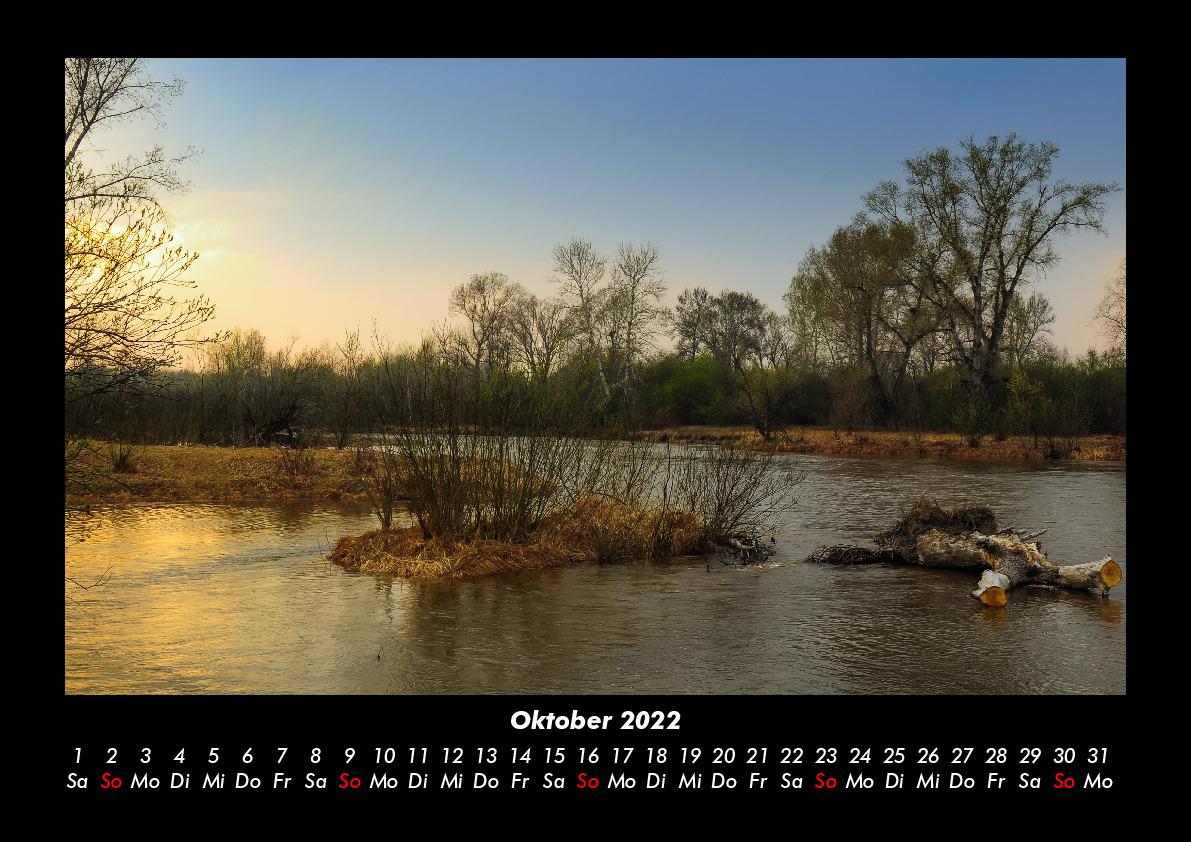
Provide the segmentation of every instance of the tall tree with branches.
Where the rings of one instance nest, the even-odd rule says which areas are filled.
[[[677,296],[677,303],[669,315],[670,331],[676,343],[678,352],[682,358],[693,361],[704,347],[704,341],[714,309],[714,296],[704,287],[696,287],[684,290]]]
[[[182,91],[181,79],[164,82],[150,78],[137,58],[69,58],[65,60],[65,396],[73,418],[86,417],[85,407],[112,393],[138,393],[156,388],[159,373],[179,362],[185,347],[201,342],[196,330],[213,317],[213,308],[203,295],[188,296],[194,285],[183,276],[198,256],[173,243],[170,220],[158,198],[159,192],[176,192],[186,187],[174,168],[193,151],[171,159],[159,146],[119,161],[103,161],[91,144],[98,132],[122,121],[148,117],[160,122],[162,108]],[[72,430],[66,437],[66,487],[88,478],[81,461],[87,449],[81,430]]]
[[[1004,346],[1006,329],[1020,287],[1032,283],[1060,260],[1054,245],[1055,237],[1081,229],[1102,230],[1106,199],[1118,186],[1099,183],[1074,184],[1053,174],[1059,148],[1052,143],[1025,143],[1012,134],[1002,138],[993,135],[980,142],[969,137],[956,152],[944,147],[905,161],[905,185],[885,182],[865,197],[869,210],[888,222],[912,226],[925,258],[914,280],[928,302],[941,314],[955,359],[966,375],[975,400],[984,402],[994,381]]]
[[[824,247],[810,247],[785,297],[792,323],[802,327],[805,339],[816,342],[837,365],[864,369],[874,417],[884,424],[892,420],[914,354],[921,342],[938,329],[934,309],[925,305],[924,294],[911,280],[917,268],[915,236],[909,226],[878,224],[859,214],[849,226],[838,228]]]
[[[635,389],[638,362],[652,347],[666,311],[661,302],[667,289],[661,275],[659,250],[654,244],[639,245],[623,244],[618,249],[611,275],[609,293],[612,327],[612,346],[620,352],[621,360],[619,382],[626,412],[631,410]]]
[[[606,403],[611,397],[611,386],[606,359],[614,334],[608,324],[608,292],[606,284],[607,258],[600,255],[591,242],[578,238],[574,238],[554,248],[554,281],[558,283],[559,297],[565,304],[583,352],[594,364]]]
[[[1111,351],[1124,357],[1126,341],[1126,261],[1122,260],[1118,273],[1108,284],[1097,308],[1096,317],[1101,323],[1102,329]]]

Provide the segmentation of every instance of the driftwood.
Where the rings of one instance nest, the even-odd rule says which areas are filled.
[[[896,563],[899,559],[890,551],[845,545],[819,547],[807,560],[808,562],[848,565],[859,565],[885,563]]]
[[[767,543],[758,535],[732,534],[715,540],[714,545],[721,558],[721,562],[725,564],[737,563],[742,566],[765,561],[774,553],[775,549],[773,538]]]
[[[942,568],[981,570],[981,577],[973,596],[989,607],[1006,605],[1008,591],[1019,586],[1037,586],[1097,590],[1104,596],[1122,580],[1122,570],[1110,556],[1087,564],[1057,565],[1048,560],[1037,540],[1046,530],[1030,531],[998,528],[995,517],[988,507],[942,508],[934,501],[924,498],[912,507],[893,528],[877,537],[877,549],[847,546],[821,547],[806,560],[818,563],[847,564],[893,563]]]

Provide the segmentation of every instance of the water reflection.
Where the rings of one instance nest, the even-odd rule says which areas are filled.
[[[967,595],[975,584],[969,573],[880,567],[842,568],[795,563],[818,544],[871,539],[917,496],[989,502],[1005,524],[1050,529],[1045,538],[1053,560],[1072,564],[1111,554],[1124,566],[1124,465],[1023,466],[791,456],[806,474],[788,530],[778,536],[781,565],[741,570],[694,558],[657,565],[590,566],[430,584],[345,573],[324,560],[338,536],[372,528],[366,506],[349,504],[115,506],[95,512],[80,543],[67,543],[73,576],[111,568],[110,582],[67,601],[66,689],[71,692],[435,693],[439,692],[1124,693],[1125,583],[1106,600],[1091,594],[1035,590],[1012,592],[1004,609],[985,609]]]

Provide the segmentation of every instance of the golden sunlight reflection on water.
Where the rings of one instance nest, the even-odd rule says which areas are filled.
[[[974,583],[969,573],[881,567],[839,568],[798,563],[817,544],[865,541],[919,494],[990,503],[1004,524],[1048,528],[1044,547],[1057,562],[1074,563],[1112,554],[1124,567],[1124,465],[1022,466],[804,456],[795,458],[806,474],[790,525],[778,538],[781,564],[742,571],[705,560],[567,568],[471,580],[420,584],[344,572],[324,560],[337,537],[373,528],[366,506],[352,504],[146,505],[102,508],[67,530],[67,574],[85,584],[109,571],[108,581],[87,591],[71,588],[66,603],[66,691],[74,693],[728,692],[823,693],[1124,693],[1126,580],[1107,600],[1078,592],[1014,591],[1006,609],[984,609],[967,595]]]

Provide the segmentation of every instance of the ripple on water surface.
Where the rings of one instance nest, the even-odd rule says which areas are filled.
[[[804,477],[787,531],[778,535],[778,564],[743,570],[696,558],[654,565],[583,566],[469,580],[418,584],[345,572],[324,561],[336,538],[373,528],[367,508],[358,504],[146,505],[101,508],[81,526],[68,526],[68,574],[84,582],[108,572],[108,582],[66,601],[66,690],[81,693],[435,693],[439,692],[872,693],[1123,693],[1125,689],[1125,583],[1106,600],[1082,593],[1013,592],[1006,610],[985,610],[967,595],[974,583],[969,573],[881,567],[841,568],[798,563],[818,544],[867,541],[919,495],[989,503],[1003,524],[1050,529],[1042,540],[1053,561],[1073,564],[1111,554],[1125,566],[1125,470],[1123,464],[1010,465],[792,455]]]

